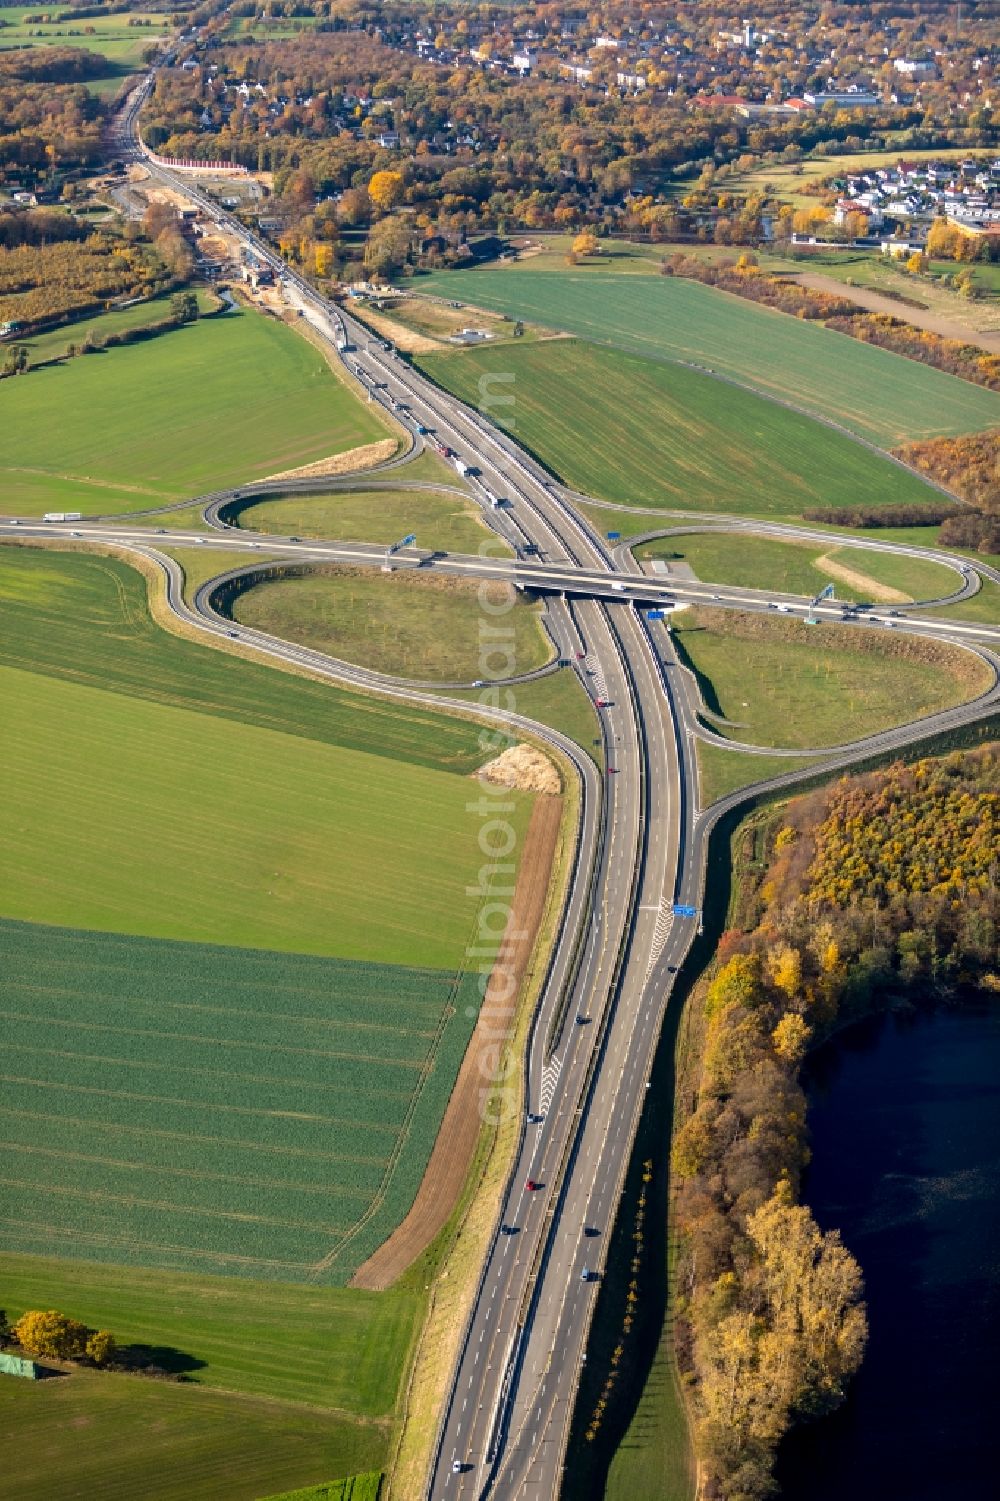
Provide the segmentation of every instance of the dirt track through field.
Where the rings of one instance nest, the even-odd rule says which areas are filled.
[[[921,329],[934,333],[944,338],[972,344],[1000,355],[1000,331],[977,329],[954,317],[929,309],[917,309],[873,290],[843,283],[835,278],[807,272],[793,275],[788,278],[807,288],[836,296],[845,296],[869,311],[888,314]],[[914,292],[918,297],[922,289],[920,282],[914,282]]]
[[[563,807],[561,797],[538,796],[529,822],[516,889],[507,926],[482,1009],[453,1090],[423,1178],[409,1213],[389,1238],[355,1273],[349,1285],[379,1291],[391,1285],[431,1243],[450,1217],[464,1185],[479,1136],[483,1098],[497,1069],[497,1043],[512,1027],[526,969],[531,957],[544,911]]]

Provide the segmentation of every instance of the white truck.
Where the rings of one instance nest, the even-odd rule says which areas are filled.
[[[47,523],[78,521],[82,519],[82,512],[76,511],[68,512],[49,512],[44,514],[42,520]]]
[[[453,461],[455,468],[459,475],[466,476],[469,471],[469,466],[460,456],[455,456]]]

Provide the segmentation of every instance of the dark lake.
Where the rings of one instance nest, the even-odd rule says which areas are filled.
[[[998,1494],[1000,1398],[1000,998],[992,1006],[933,1009],[875,1018],[839,1036],[817,1055],[808,1080],[813,1155],[804,1192],[822,1229],[837,1227],[864,1270],[871,1331],[865,1361],[845,1406],[834,1415],[795,1431],[783,1446],[779,1473],[784,1501],[972,1501]]]

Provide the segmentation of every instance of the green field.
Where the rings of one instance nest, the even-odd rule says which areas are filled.
[[[6,855],[0,871],[0,913],[26,920],[192,941],[436,966],[453,964],[461,953],[475,914],[464,894],[481,863],[474,822],[466,815],[467,788],[459,777],[216,717],[6,667],[0,669],[0,686],[6,707],[5,772],[18,797],[4,799],[0,825]],[[516,798],[520,822],[527,816],[527,802]]]
[[[291,495],[250,505],[239,513],[238,524],[244,529],[275,535],[390,544],[413,532],[420,548],[475,554],[488,542],[491,556],[509,555],[510,547],[482,522],[480,509],[460,496],[415,490],[365,489],[354,491],[339,491],[326,494]],[[401,474],[409,476],[408,467]]]
[[[860,584],[841,581],[817,564],[823,558],[914,600],[933,599],[953,593],[961,586],[960,576],[952,569],[927,561],[851,547],[838,547],[834,539],[825,547],[812,543],[786,542],[766,537],[750,537],[742,533],[707,533],[676,536],[641,545],[635,550],[638,559],[656,558],[687,563],[702,581],[813,597],[832,581],[837,600],[871,600],[875,595]]]
[[[804,622],[766,616],[723,614],[707,610],[683,612],[674,617],[673,636],[676,646],[698,674],[707,708],[727,721],[724,725],[711,718],[709,725],[727,738],[766,747],[797,749],[840,745],[964,701],[989,686],[989,670],[972,655],[940,643],[917,642],[884,629],[867,631],[836,625],[807,626]]]
[[[28,350],[30,365],[35,366],[64,356],[68,345],[83,343],[89,334],[95,339],[149,326],[167,318],[169,314],[169,296],[164,295],[125,308],[117,309],[72,322],[51,330],[17,341]],[[202,315],[210,314],[218,308],[218,299],[206,292],[200,290],[197,295]]]
[[[517,316],[603,344],[668,362],[694,362],[750,385],[761,392],[839,422],[885,448],[912,439],[969,432],[1000,425],[1000,394],[801,320],[692,281],[677,278],[602,274],[591,271],[533,271],[529,267],[438,273],[421,281],[421,288]],[[514,370],[515,349],[498,351]],[[815,477],[823,475],[823,459],[817,459]]]
[[[423,1300],[412,1274],[384,1293],[310,1284],[292,1284],[133,1267],[125,1278],[115,1265],[25,1254],[7,1248],[11,1228],[6,1226],[0,1272],[6,1311],[12,1319],[28,1308],[56,1306],[91,1326],[113,1329],[121,1345],[146,1347],[163,1369],[184,1374],[186,1383],[318,1408],[331,1408],[364,1420],[383,1421],[392,1415]]]
[[[36,516],[48,509],[78,509],[89,515],[114,514],[154,506],[290,469],[386,437],[386,429],[332,372],[320,352],[284,324],[249,311],[232,311],[222,316],[200,320],[161,338],[90,355],[7,382],[4,392],[4,444],[0,467],[5,512]]]
[[[235,621],[385,674],[426,681],[472,683],[479,677],[512,676],[541,667],[554,653],[538,622],[540,607],[515,596],[511,584],[479,584],[442,575],[402,572],[388,578],[372,570],[338,569],[265,581],[237,597],[231,610]],[[511,634],[499,642],[494,634],[498,627]],[[484,615],[482,597],[491,606]],[[507,600],[511,608],[497,614]],[[481,636],[483,626],[492,634]]]
[[[340,746],[405,763],[467,775],[482,763],[478,726],[459,719],[297,677],[169,635],[154,623],[148,609],[145,580],[129,566],[115,559],[31,548],[0,548],[0,664],[160,704],[199,710],[224,720],[265,728],[328,746]]]
[[[151,941],[30,924],[3,923],[5,954],[3,1136],[4,1247],[18,1251],[246,1277],[343,1283],[403,1217],[418,1185],[476,1015],[476,977],[387,963],[359,964],[298,955]]]
[[[382,1479],[380,1472],[369,1473],[282,1493],[278,1496],[266,1498],[266,1501],[378,1501]]]
[[[53,47],[82,49],[105,56],[111,65],[106,74],[87,81],[87,88],[100,95],[112,94],[124,78],[141,64],[142,55],[146,48],[155,44],[175,27],[174,19],[168,15],[148,13],[139,8],[134,11],[75,19],[60,7],[11,6],[0,9],[0,51],[28,47]],[[129,26],[129,19],[142,20],[150,25]]]
[[[474,916],[463,893],[481,861],[463,778],[443,769],[449,741],[455,770],[467,771],[482,760],[474,726],[297,680],[168,636],[152,624],[145,606],[142,581],[121,563],[81,556],[5,549],[0,566],[0,663],[0,670],[8,707],[7,772],[19,795],[5,800],[2,821],[7,857],[0,869],[0,913],[21,919],[171,938],[436,966],[455,963]],[[412,735],[422,765],[410,763],[405,745]],[[528,801],[516,797],[518,821],[528,816]],[[426,871],[427,849],[436,850],[433,873]]]
[[[5,1430],[4,1488],[23,1501],[100,1497],[102,1501],[250,1501],[290,1484],[307,1484],[347,1464],[366,1469],[381,1462],[389,1443],[384,1426],[347,1420],[338,1415],[122,1375],[81,1371],[36,1383],[6,1378],[0,1396],[0,1418]]]
[[[919,479],[840,433],[805,416],[697,372],[568,339],[518,348],[468,350],[421,356],[418,363],[438,382],[475,406],[482,376],[502,377],[515,404],[498,410],[498,417],[514,420],[516,436],[570,486],[608,500],[703,512],[741,512],[768,517],[796,516],[814,504],[842,502],[928,502],[935,494]]]

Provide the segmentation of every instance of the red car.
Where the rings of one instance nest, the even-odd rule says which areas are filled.
[[[618,770],[617,767],[610,766],[606,769],[609,775],[613,774],[617,774]]]
[[[595,706],[599,708],[605,708],[610,707],[609,701],[605,699],[595,699]]]
[[[525,1185],[527,1191],[537,1191],[540,1186],[535,1180],[528,1178]]]

